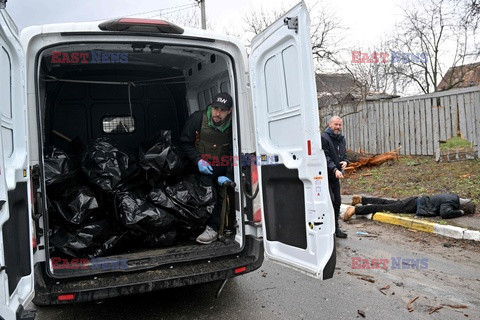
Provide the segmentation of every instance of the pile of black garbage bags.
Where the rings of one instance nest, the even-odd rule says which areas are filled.
[[[198,175],[186,172],[179,149],[172,145],[170,131],[162,131],[153,142],[142,144],[136,153],[123,150],[111,140],[107,138],[99,138],[85,148],[76,162],[65,151],[52,147],[44,158],[44,173],[47,189],[47,200],[49,216],[50,244],[54,252],[71,257],[96,257],[137,248],[170,246],[182,241],[186,241],[199,232],[213,211],[217,195],[214,185],[210,182],[202,181]]]

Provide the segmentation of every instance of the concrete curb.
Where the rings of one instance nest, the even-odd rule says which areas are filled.
[[[363,216],[372,220],[395,225],[401,226],[406,228],[424,232],[432,233],[452,238],[458,239],[478,241],[480,242],[480,231],[474,230],[470,230],[465,228],[449,225],[445,225],[415,218],[401,216],[397,214],[391,214],[382,212],[378,212],[373,215]],[[342,204],[341,210],[342,214],[348,206]]]

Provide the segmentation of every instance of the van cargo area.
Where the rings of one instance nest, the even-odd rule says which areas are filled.
[[[200,245],[195,242],[195,237],[204,230],[206,219],[212,210],[217,188],[202,181],[179,151],[178,144],[182,128],[189,114],[197,110],[205,110],[215,93],[234,90],[232,62],[226,54],[206,48],[166,45],[155,43],[133,42],[129,43],[73,43],[49,48],[40,54],[38,59],[38,108],[37,112],[39,139],[39,173],[36,211],[38,216],[42,213],[47,275],[53,278],[62,279],[111,273],[130,272],[196,261],[204,265],[206,260],[235,256],[239,258],[246,242],[243,236],[242,217],[238,193],[235,198],[236,217],[229,224],[235,227],[232,235],[209,245]]]

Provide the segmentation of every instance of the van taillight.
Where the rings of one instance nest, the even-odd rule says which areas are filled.
[[[62,294],[64,295],[60,295],[57,297],[58,301],[69,301],[74,300],[74,294]]]
[[[246,267],[244,266],[242,267],[236,268],[234,271],[235,274],[238,274],[246,272]]]
[[[121,18],[103,22],[98,26],[100,30],[109,31],[119,31],[160,33],[175,34],[183,34],[184,30],[180,27],[176,25],[164,20],[152,19],[128,18]]]
[[[32,248],[34,253],[36,252],[37,248],[37,241],[35,235],[32,235]]]
[[[253,211],[254,213],[253,218],[253,222],[259,222],[262,220],[261,215],[261,209],[260,196],[258,195],[254,198],[253,203]],[[252,162],[251,165],[251,178],[252,192],[254,192],[259,188],[258,181],[258,169],[256,163]]]

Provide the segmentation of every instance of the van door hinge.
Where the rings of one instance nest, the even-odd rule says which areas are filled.
[[[298,32],[298,17],[288,17],[284,19],[284,24],[287,25],[288,29],[294,29],[297,34]]]

